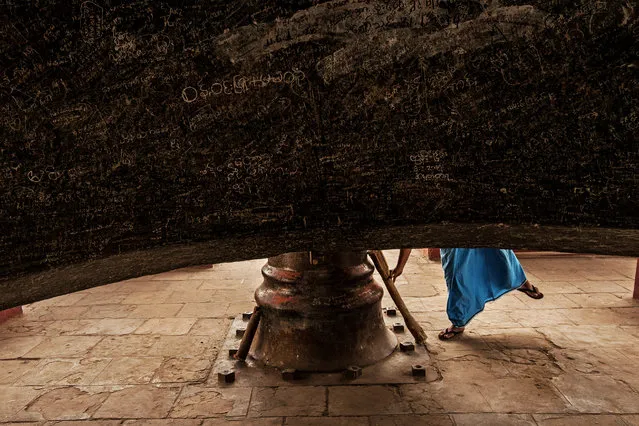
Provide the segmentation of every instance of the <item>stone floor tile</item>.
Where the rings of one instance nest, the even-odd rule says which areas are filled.
[[[113,359],[107,369],[105,369],[93,380],[92,385],[121,385],[144,384],[149,383],[162,363],[163,359],[158,357],[123,357]]]
[[[101,371],[105,369],[111,360],[102,358],[80,358],[58,359],[53,358],[43,360],[34,368],[19,379],[16,384],[25,385],[38,385],[42,386],[61,385],[89,385]]]
[[[85,292],[77,292],[60,296],[37,302],[39,306],[69,306],[74,305],[88,296],[89,294]]]
[[[608,269],[604,271],[598,270],[580,271],[579,274],[582,277],[588,280],[597,281],[602,281],[611,280],[615,281],[622,280],[632,277],[625,274],[619,272],[613,271]]]
[[[144,319],[112,318],[104,318],[106,319],[83,320],[83,326],[78,330],[67,334],[90,335],[123,335],[130,334],[144,323]]]
[[[597,376],[593,375],[570,375],[566,374],[553,379],[553,383],[577,411],[585,413],[635,413],[639,412],[639,395],[623,382],[601,375]]]
[[[0,385],[8,385],[15,382],[24,374],[34,369],[39,361],[35,360],[0,360]]]
[[[78,420],[89,419],[92,415],[104,401],[109,396],[108,392],[93,389],[93,388],[62,387],[50,389],[43,393],[26,407],[23,414],[31,420]]]
[[[632,292],[634,289],[634,279],[626,279],[628,280],[615,281],[615,283],[624,288],[628,291]]]
[[[471,414],[454,414],[451,416],[455,422],[455,426],[536,426],[537,424],[531,414],[506,414],[484,413],[475,413]]]
[[[90,288],[85,290],[85,292],[93,294],[104,293],[128,293],[133,291],[133,284],[142,281],[145,277],[139,277],[127,280],[109,284]]]
[[[513,311],[495,310],[491,309],[489,303],[485,310],[474,317],[471,321],[468,326],[474,328],[521,328],[522,326],[512,315]],[[529,311],[516,311],[523,313],[529,313]]]
[[[445,311],[446,309],[448,295],[438,295],[440,296],[429,297],[420,299],[422,306],[421,312],[425,312],[430,313],[428,312]],[[409,308],[412,314],[413,310]]]
[[[498,413],[558,413],[567,412],[571,407],[569,403],[552,385],[548,380],[543,380],[531,378],[506,378],[483,382],[478,384],[482,394],[488,401],[493,412]]]
[[[247,301],[232,303],[230,303],[226,310],[226,318],[231,318],[241,314],[242,312],[252,311],[255,306],[255,301],[251,300],[252,301]]]
[[[168,287],[172,282],[168,281],[140,280],[129,283],[126,287],[129,293],[138,292],[155,292],[174,291]]]
[[[226,332],[230,325],[231,321],[227,319],[201,318],[200,317],[189,331],[188,335],[201,335],[215,337],[222,339],[226,336]]]
[[[449,413],[490,412],[491,409],[488,403],[481,393],[477,385],[466,380],[458,381],[443,380],[445,381],[435,382],[428,384],[417,384],[401,385],[399,388],[403,399],[409,402],[413,412],[418,413]]]
[[[117,418],[125,419],[146,418],[166,418],[181,389],[175,386],[168,387],[164,387],[148,385],[127,387],[112,392],[94,415],[94,418]]]
[[[322,416],[326,410],[326,396],[327,388],[318,386],[301,386],[297,387],[272,387],[256,388],[252,397],[249,412],[249,417],[290,416]]]
[[[201,290],[195,289],[184,291],[185,290],[173,291],[168,299],[168,302],[173,303],[200,303],[213,302],[217,301],[216,298],[216,290]]]
[[[626,291],[626,289],[618,284],[614,281],[599,281],[581,280],[572,282],[573,285],[581,290],[581,292],[588,293],[622,293]]]
[[[626,332],[630,334],[636,338],[639,339],[639,326],[623,326],[623,325],[619,327]]]
[[[567,294],[566,297],[580,306],[588,308],[609,307],[618,307],[633,306],[630,293],[620,297],[612,293],[586,293],[584,294]]]
[[[118,426],[121,424],[121,420],[82,420],[80,421],[55,421],[47,422],[44,426]]]
[[[71,319],[67,320],[61,320],[55,321],[48,327],[44,334],[53,336],[64,335],[77,335],[82,334],[82,330],[90,326],[94,320]]]
[[[200,318],[226,318],[227,314],[227,308],[229,307],[229,303],[219,301],[221,302],[199,303],[186,303],[182,309],[178,312],[177,317]]]
[[[626,415],[622,416],[623,420],[630,426],[639,426],[639,415]]]
[[[374,416],[370,418],[370,425],[373,426],[453,426],[454,424],[449,415],[441,414],[435,414],[425,415],[404,415],[382,416]],[[350,425],[350,423],[344,423],[344,425]]]
[[[411,278],[411,283],[406,282],[406,284],[402,286],[397,286],[398,290],[403,297],[430,297],[439,295],[439,291],[433,286],[429,284],[425,283],[423,277],[416,278]]]
[[[179,291],[194,291],[200,289],[202,284],[205,280],[197,278],[199,279],[180,280],[172,281],[162,281],[166,286],[166,290],[174,292]]]
[[[49,328],[54,321],[28,321],[21,317],[14,317],[5,322],[0,324],[0,338],[9,337],[22,337],[36,335],[46,335]]]
[[[220,290],[216,291],[215,302],[224,301],[231,303],[241,303],[247,302],[253,305],[255,304],[254,294],[256,289],[260,285],[258,284],[254,286],[234,289]]]
[[[557,331],[561,332],[571,341],[576,345],[583,347],[596,346],[633,346],[638,344],[639,340],[620,327],[613,325],[602,325],[598,326],[588,325],[566,326],[561,325],[555,327]]]
[[[565,313],[573,310],[567,309],[537,309],[533,310],[510,311],[508,312],[512,318],[524,327],[536,327],[551,326],[561,324],[570,325],[574,324],[571,317]]]
[[[282,425],[283,419],[276,417],[270,418],[255,418],[251,419],[247,418],[219,418],[205,419],[202,424],[202,426],[278,426]]]
[[[396,414],[412,414],[410,403],[400,396],[399,392],[395,387],[374,385],[376,386],[340,386],[328,388],[328,411],[330,416],[352,416],[373,415]]]
[[[160,336],[134,335],[125,335],[123,336],[106,336],[90,350],[90,355],[94,357],[111,357],[136,356],[144,356],[160,338]]]
[[[200,426],[203,420],[199,419],[142,419],[140,420],[127,420],[122,423],[123,426]]]
[[[0,422],[6,422],[19,420],[15,415],[20,411],[29,403],[37,397],[42,391],[34,388],[26,387],[0,386]]]
[[[97,305],[89,306],[87,311],[82,314],[82,319],[92,319],[115,318],[126,318],[135,310],[136,306],[134,305],[110,304],[112,305]]]
[[[153,318],[148,320],[137,329],[133,334],[147,334],[170,335],[183,335],[188,333],[188,332],[198,319],[196,318]]]
[[[610,323],[612,318],[616,315],[612,308],[604,307],[597,308],[589,308],[567,309],[559,309],[554,311],[569,318],[572,324],[580,326],[583,325],[600,325]],[[558,323],[555,325],[567,325]],[[632,308],[620,308],[623,309],[634,309]],[[551,325],[553,324],[545,324],[542,326]]]
[[[171,303],[173,302],[169,298],[173,292],[165,290],[166,291],[149,291],[133,292],[129,294],[124,298],[120,302],[124,304],[131,304],[135,305],[148,304]]]
[[[557,309],[562,309],[577,308],[581,306],[569,298],[573,294],[544,294],[543,299],[534,299],[520,292],[515,292],[518,294],[512,294],[520,300],[530,309],[538,310]],[[544,291],[540,287],[540,291]]]
[[[463,333],[452,340],[443,342],[438,339],[438,334],[441,330],[427,330],[427,342],[429,349],[435,354],[438,360],[444,360],[464,358],[469,356],[478,355],[484,352],[492,349],[479,333],[478,334],[476,329],[468,329]]]
[[[437,367],[440,371],[445,381],[457,382],[465,380],[471,383],[475,383],[479,381],[508,377],[509,371],[504,361],[498,359],[494,359],[475,356],[471,356],[464,358],[437,362]]]
[[[171,281],[186,280],[190,280],[192,273],[183,269],[176,270],[167,272],[154,275],[150,275],[146,277],[146,279],[156,281]]]
[[[516,377],[547,378],[547,379],[555,377],[563,373],[561,366],[556,362],[553,356],[549,355],[549,351],[545,350],[527,349],[507,349],[500,352],[509,359],[503,363],[509,372],[509,376]]]
[[[515,293],[517,292],[513,291],[507,294],[506,294],[494,301],[486,303],[486,307],[491,310],[504,310],[508,311],[529,309],[535,306],[529,305],[521,299]]]
[[[445,312],[440,311],[436,312],[427,312],[415,313],[414,316],[415,318],[425,330],[435,330],[439,331],[442,330],[450,325],[450,322]]]
[[[369,419],[366,417],[286,417],[284,424],[286,426],[369,426]],[[386,426],[393,423],[387,422]]]
[[[211,369],[212,358],[167,358],[162,364],[155,374],[152,380],[153,383],[161,383],[204,382],[208,376]]]
[[[37,304],[23,306],[23,318],[35,321],[49,321],[69,319],[75,319],[82,318],[82,315],[91,307],[87,306],[41,306]]]
[[[28,358],[53,358],[76,357],[84,357],[90,349],[94,347],[102,338],[101,336],[57,336],[46,338],[39,344],[24,355]]]
[[[31,350],[43,342],[45,338],[41,336],[26,336],[22,337],[16,337],[0,338],[0,359],[10,359],[22,357]]]
[[[582,291],[572,283],[565,281],[548,281],[544,282],[531,280],[529,277],[529,279],[534,285],[538,287],[541,292],[545,295],[554,294],[577,293],[581,293]]]
[[[567,415],[545,414],[535,414],[534,418],[539,426],[582,426],[586,425],[609,426],[627,426],[622,417],[617,415],[601,415],[597,414],[589,415]]]
[[[627,366],[629,362],[628,357],[618,351],[612,350],[605,348],[590,347],[586,349],[580,348],[555,349],[551,351],[553,357],[562,370],[568,374],[579,374],[609,375],[615,373],[620,366]]]
[[[177,357],[188,358],[199,358],[204,355],[213,357],[216,353],[213,347],[214,341],[212,338],[204,336],[159,336],[159,337],[148,352],[149,356]]]
[[[549,348],[551,345],[544,335],[531,328],[506,329],[490,328],[479,328],[476,332],[480,335],[490,348],[499,350],[506,349],[540,349]]]
[[[219,389],[197,386],[188,386],[184,388],[170,413],[170,418],[194,418],[228,416],[245,416],[249,408],[249,403],[251,400],[251,388],[235,388],[231,387]]]
[[[612,314],[610,318],[609,316],[607,320],[615,324],[624,325],[639,326],[639,307],[624,307],[622,308],[611,308]]]
[[[535,420],[533,418],[530,414],[506,414],[484,413],[475,413],[473,414],[453,414],[452,417],[454,420],[456,426],[536,426]]]
[[[198,288],[200,290],[222,290],[232,288],[236,288],[244,285],[244,279],[226,279],[221,273],[219,278],[210,278],[202,280],[202,281]],[[257,282],[256,287],[260,284]]]
[[[122,305],[125,306],[132,306],[134,307],[133,311],[129,314],[128,318],[143,318],[147,319],[154,318],[170,318],[175,316],[183,306],[183,304],[175,303],[166,303],[164,304],[138,305],[139,306],[131,305]]]
[[[119,293],[100,293],[96,294],[85,294],[85,296],[74,303],[74,306],[106,305],[115,304],[120,304],[123,300],[127,298],[127,294]],[[70,296],[67,295],[63,297]]]

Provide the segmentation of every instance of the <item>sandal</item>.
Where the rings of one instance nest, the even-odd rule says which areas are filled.
[[[459,335],[463,333],[465,329],[461,328],[457,330],[454,329],[457,327],[452,326],[454,327],[449,327],[444,330],[440,332],[438,336],[440,340],[444,341],[446,340],[450,340]]]
[[[545,296],[538,289],[538,288],[531,284],[532,288],[533,289],[529,289],[524,287],[519,287],[517,290],[522,292],[534,299],[541,299]]]

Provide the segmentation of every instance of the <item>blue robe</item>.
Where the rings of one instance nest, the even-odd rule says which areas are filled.
[[[506,293],[518,288],[527,280],[521,265],[512,250],[485,248],[470,249],[464,248],[441,248],[441,255],[442,265],[448,290],[447,314],[453,325],[457,327],[463,327],[477,314],[483,310],[486,303],[496,299]]]

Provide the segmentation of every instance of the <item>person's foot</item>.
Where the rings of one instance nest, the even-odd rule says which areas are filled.
[[[440,332],[438,336],[440,340],[444,340],[443,341],[452,339],[458,335],[463,333],[465,329],[464,327],[459,327],[451,326]]]
[[[527,280],[517,289],[530,297],[534,299],[540,299],[544,297],[543,293],[541,293],[538,289],[538,288],[533,285]]]

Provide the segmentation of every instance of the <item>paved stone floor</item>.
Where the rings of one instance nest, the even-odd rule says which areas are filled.
[[[130,280],[59,297],[25,307],[24,315],[0,325],[0,423],[29,425],[223,425],[447,425],[639,425],[639,303],[631,298],[636,259],[593,256],[524,255],[520,258],[529,277],[547,296],[539,302],[515,291],[492,303],[472,323],[460,341],[441,343],[436,332],[447,325],[445,284],[440,266],[415,252],[397,286],[411,309],[427,330],[435,364],[444,379],[435,382],[399,385],[325,386],[234,387],[218,385],[210,370],[233,317],[253,307],[252,292],[260,282],[263,260],[217,265],[210,269],[191,268]],[[398,253],[386,252],[391,264]]]

